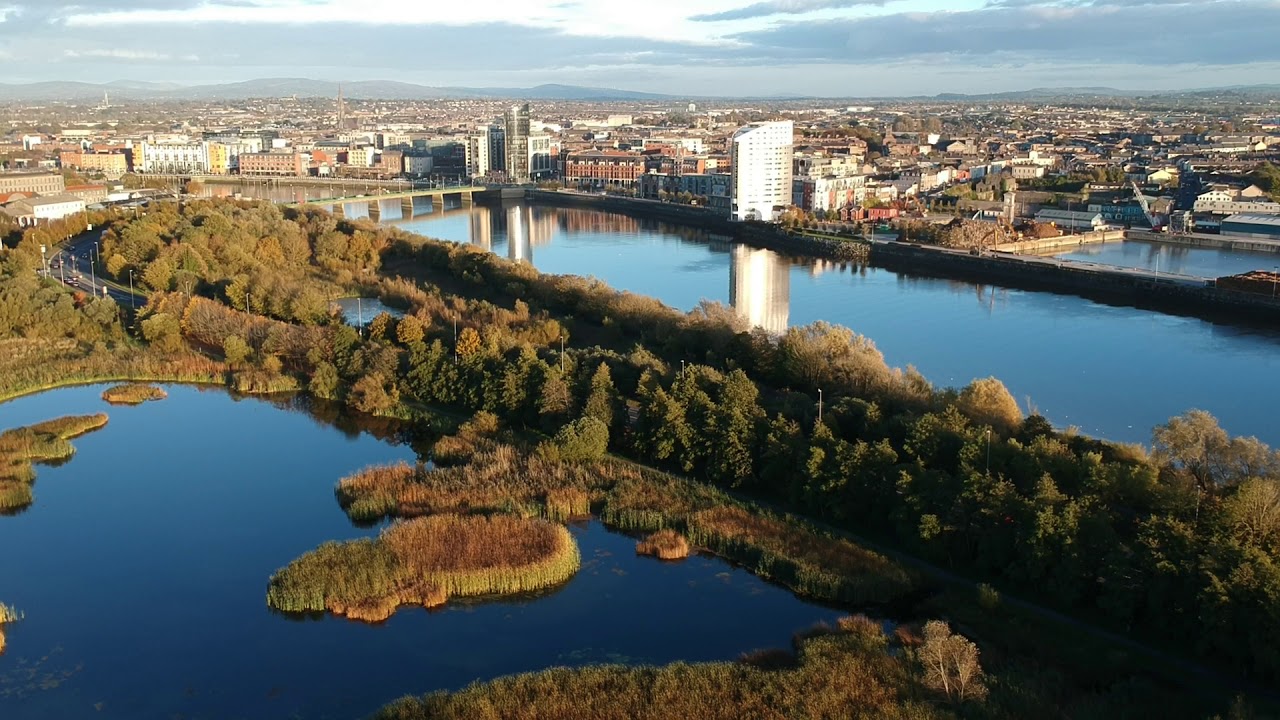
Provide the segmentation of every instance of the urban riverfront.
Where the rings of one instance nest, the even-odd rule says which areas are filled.
[[[1280,369],[1280,332],[1104,304],[1073,296],[922,276],[872,267],[796,258],[732,243],[727,236],[616,213],[518,204],[427,213],[393,223],[396,227],[432,237],[477,245],[548,272],[594,276],[619,289],[652,296],[686,311],[705,299],[732,305],[748,319],[773,331],[819,320],[845,325],[875,341],[891,365],[914,365],[936,384],[958,386],[991,374],[1003,380],[1024,406],[1029,403],[1060,426],[1076,425],[1086,432],[1124,441],[1148,442],[1151,427],[1193,407],[1215,413],[1228,430],[1280,445],[1269,396],[1260,391]]]

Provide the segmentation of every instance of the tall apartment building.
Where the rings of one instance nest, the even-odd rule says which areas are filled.
[[[504,114],[506,175],[509,182],[527,182],[530,178],[530,105],[526,103],[509,107]]]
[[[484,128],[479,134],[472,135],[467,138],[466,151],[466,177],[473,178],[487,176],[492,168],[490,154],[491,142],[488,128]]]
[[[38,172],[5,172],[0,174],[0,195],[7,195],[20,192],[42,195],[54,195],[62,193],[65,189],[65,181],[62,175],[58,173]]]
[[[731,138],[731,218],[739,221],[751,219],[768,221],[774,218],[774,209],[788,206],[792,200],[793,170],[793,121],[754,122],[737,130]]]
[[[489,144],[488,156],[489,160],[489,170],[505,171],[506,165],[505,140],[505,130],[502,124],[495,123],[488,126],[487,133]]]

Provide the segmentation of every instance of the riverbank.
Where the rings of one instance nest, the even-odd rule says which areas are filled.
[[[771,224],[734,222],[704,208],[626,197],[540,190],[526,191],[526,199],[535,203],[564,208],[579,208],[614,212],[644,219],[663,221],[692,227],[712,233],[730,236],[735,241],[779,252],[837,261],[854,262],[866,261],[869,247],[866,242],[857,238],[842,238],[786,232]]]
[[[1280,301],[1267,296],[1219,288],[1209,280],[1134,269],[1079,263],[1046,257],[988,253],[974,256],[968,252],[900,242],[877,242],[872,246],[871,261],[874,265],[901,272],[994,283],[1018,289],[1067,293],[1103,302],[1124,304],[1142,308],[1229,322],[1247,321],[1280,324]]]

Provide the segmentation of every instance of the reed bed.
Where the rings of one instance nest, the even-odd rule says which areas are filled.
[[[761,512],[752,512],[740,506],[722,506],[698,512],[688,519],[687,532],[692,542],[741,563],[758,575],[786,585],[800,594],[822,599],[849,603],[884,602],[909,592],[914,584],[912,574],[884,556],[867,550],[845,539],[817,531],[791,518],[781,518]]]
[[[64,460],[71,457],[75,451],[70,439],[105,426],[108,420],[105,414],[81,416],[67,416],[27,426],[10,429],[0,433],[0,513],[14,513],[30,506],[34,501],[32,486],[36,476],[32,463]]]
[[[3,654],[6,646],[6,639],[4,630],[4,626],[19,621],[22,617],[20,613],[10,606],[0,602],[0,654]]]
[[[140,383],[127,383],[109,388],[102,393],[103,400],[113,404],[136,405],[151,401],[157,401],[167,398],[167,392],[161,388],[152,385]]]
[[[766,578],[783,584],[800,594],[826,601],[854,603],[889,602],[913,590],[916,578],[898,564],[843,539],[818,532],[794,518],[776,516],[737,501],[716,488],[611,459],[582,464],[561,463],[496,442],[468,440],[445,443],[452,450],[467,447],[465,463],[438,468],[400,464],[367,468],[338,482],[338,500],[354,520],[368,522],[390,517],[410,518],[445,513],[513,513],[526,516],[539,515],[559,522],[599,507],[601,520],[608,526],[630,532],[656,533],[665,530],[683,534],[687,545],[703,547]]]
[[[226,366],[222,363],[194,353],[164,354],[157,351],[130,345],[107,347],[71,340],[9,339],[0,341],[0,402],[31,393],[67,386],[103,382],[181,382],[225,385],[227,381]]]
[[[643,555],[650,555],[663,560],[674,560],[686,558],[689,554],[690,548],[688,541],[683,535],[671,529],[664,529],[650,535],[636,544],[636,553]]]
[[[879,628],[853,624],[799,637],[790,651],[771,653],[792,662],[775,662],[771,670],[753,662],[675,663],[659,667],[610,665],[551,669],[474,684],[458,692],[438,692],[419,698],[406,698],[388,706],[375,716],[379,720],[457,720],[479,718],[518,718],[522,720],[665,720],[672,717],[717,720],[808,718],[893,718],[921,720],[954,717],[951,710],[923,692],[914,678],[910,660],[903,654],[884,653],[884,634]]]
[[[326,543],[277,572],[270,580],[267,599],[269,607],[285,612],[330,612],[363,621],[384,621],[403,605],[438,606],[452,597],[502,595],[542,590],[560,584],[574,575],[581,562],[576,542],[565,527],[541,520],[504,516],[463,515],[446,514],[399,522],[386,529],[379,538],[340,543]]]

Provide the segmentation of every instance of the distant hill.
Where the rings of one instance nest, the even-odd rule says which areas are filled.
[[[101,84],[57,81],[27,84],[0,84],[0,101],[83,101],[101,98],[104,92],[109,92],[113,99],[152,100],[241,100],[257,98],[301,97],[306,98],[337,97],[339,82],[298,78],[266,78],[233,83],[182,87],[170,84],[124,81]],[[528,88],[495,88],[433,87],[401,82],[376,80],[340,83],[344,96],[353,99],[416,100],[443,98],[523,98],[533,100],[666,100],[671,96],[615,89],[551,84]]]
[[[63,81],[22,84],[0,84],[0,102],[96,101],[107,91],[113,100],[164,101],[169,100],[237,100],[290,97],[309,98],[335,98],[339,90],[339,82],[301,78],[264,78],[234,83],[186,86],[167,83],[121,80],[103,84]],[[667,95],[608,88],[555,84],[546,84],[528,88],[498,87],[436,87],[396,81],[371,80],[340,83],[344,97],[354,99],[409,100],[447,99],[504,99],[590,101],[668,101],[680,98],[703,99],[699,97]],[[945,93],[929,96],[884,96],[863,99],[934,101],[941,102],[1032,102],[1058,99],[1067,100],[1157,98],[1205,98],[1223,96],[1263,97],[1280,95],[1280,85],[1269,84],[1169,91],[1124,90],[1110,87],[1035,88],[1015,91],[977,94]],[[731,97],[738,100],[779,101],[818,99],[798,96]]]

